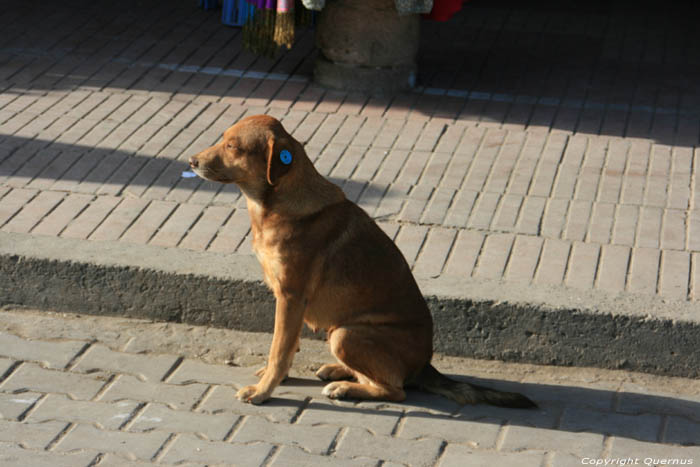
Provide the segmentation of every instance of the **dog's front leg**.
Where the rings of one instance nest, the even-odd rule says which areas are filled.
[[[272,392],[286,376],[290,368],[299,343],[299,339],[303,323],[303,307],[300,301],[293,298],[278,296],[276,302],[275,321],[273,337],[266,369],[260,381],[255,385],[247,386],[238,391],[237,399],[255,404],[259,404],[270,398]]]

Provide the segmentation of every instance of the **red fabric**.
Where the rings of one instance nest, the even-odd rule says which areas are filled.
[[[424,18],[436,21],[447,21],[456,13],[461,9],[463,0],[434,0],[434,4],[431,13],[422,15]]]

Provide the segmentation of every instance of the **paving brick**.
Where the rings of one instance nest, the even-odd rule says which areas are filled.
[[[44,369],[33,363],[23,363],[0,387],[5,391],[23,392],[27,391],[46,392],[68,394],[71,398],[81,400],[91,400],[104,385],[104,382],[88,376],[61,372],[56,370]]]
[[[445,267],[446,274],[470,277],[480,253],[485,237],[484,233],[465,230],[460,230],[456,238],[454,245],[447,260]]]
[[[8,333],[0,332],[0,356],[8,357],[24,361],[33,361],[39,363],[46,368],[61,369],[65,367],[81,349],[85,346],[85,342],[74,341],[50,342],[26,339]]]
[[[2,198],[2,202],[0,205],[0,226],[6,223],[10,219],[28,203],[32,198],[36,196],[38,192],[34,190],[23,189],[13,189]]]
[[[513,194],[526,195],[530,187],[534,172],[547,137],[542,133],[529,133],[526,141],[508,186],[508,192]]]
[[[181,247],[201,251],[206,248],[224,223],[232,213],[233,209],[221,206],[210,206],[205,209],[203,213],[182,240],[179,245]]]
[[[0,420],[0,442],[20,444],[29,449],[43,449],[55,438],[62,432],[67,425],[67,423],[55,421],[37,424],[35,423],[19,422]]]
[[[497,465],[504,466],[516,465],[526,467],[538,467],[544,464],[544,451],[519,452],[515,453],[510,452],[488,451],[483,451],[466,446],[455,444],[448,444],[446,449],[440,460],[439,467],[460,467],[464,466],[467,459],[470,466],[479,467],[489,467]]]
[[[429,228],[425,226],[405,224],[406,225],[402,225],[396,238],[395,242],[408,262],[409,266],[413,266],[420,250],[422,247]]]
[[[560,284],[563,280],[570,253],[571,243],[566,241],[551,239],[545,239],[534,279],[534,283],[545,284]]]
[[[614,244],[630,246],[634,246],[639,214],[639,207],[632,205],[617,205],[615,214],[614,215],[614,222],[611,242]]]
[[[97,344],[91,346],[72,370],[81,373],[92,373],[98,370],[129,374],[136,376],[143,381],[160,381],[176,362],[177,357],[170,355],[158,355],[134,354],[114,351],[103,345]]]
[[[670,148],[666,146],[654,145],[652,149],[652,156],[649,166],[647,182],[645,187],[644,196],[644,203],[648,206],[666,207],[668,187],[668,180],[670,169]]]
[[[160,458],[160,462],[171,464],[196,462],[224,464],[230,464],[234,458],[237,466],[261,466],[271,453],[273,446],[268,443],[257,443],[248,445],[234,444],[217,441],[207,441],[201,440],[190,434],[180,434],[167,448],[164,455]]]
[[[473,229],[487,230],[494,220],[496,210],[501,198],[501,195],[497,193],[493,193],[481,192],[476,201],[476,205],[473,210],[466,227]]]
[[[572,287],[584,289],[592,289],[595,282],[596,272],[598,268],[598,263],[600,255],[600,246],[595,244],[578,242],[573,242],[569,261],[566,273],[565,284]]]
[[[349,178],[353,175],[359,164],[366,154],[365,148],[352,146],[347,148],[342,154],[342,158],[339,159],[333,168],[330,173],[331,177],[338,180],[344,180]]]
[[[46,398],[33,410],[27,419],[28,422],[39,423],[53,420],[74,423],[96,424],[101,429],[117,430],[136,410],[138,403],[133,401],[124,401],[112,403],[96,402],[73,400],[64,395],[56,394],[48,394]]]
[[[539,260],[543,242],[543,238],[517,235],[515,239],[504,277],[509,280],[525,282],[529,282],[533,279],[537,265]]]
[[[469,190],[459,190],[456,194],[452,203],[443,222],[444,226],[466,227],[468,219],[470,218],[478,192]]]
[[[572,432],[522,426],[507,426],[505,438],[501,447],[501,451],[517,451],[528,449],[564,452],[579,456],[586,456],[597,457],[603,451],[603,435],[598,433]]]
[[[433,153],[420,176],[419,183],[428,185],[437,186],[440,184],[442,179],[445,174],[451,159],[450,155],[446,153]]]
[[[158,402],[167,404],[180,410],[185,409],[189,409],[197,403],[202,397],[207,389],[207,385],[196,383],[185,385],[178,385],[153,382],[147,382],[141,381],[134,376],[126,375],[119,375],[117,378],[100,397],[100,402],[108,402],[126,400],[133,400],[141,402]]]
[[[342,458],[368,457],[418,466],[424,466],[433,465],[437,458],[442,442],[435,439],[407,440],[372,434],[364,429],[350,427],[338,441],[335,456]]]
[[[212,384],[234,385],[239,388],[247,385],[256,383],[258,378],[254,376],[255,368],[208,364],[200,361],[189,359],[185,359],[167,380],[170,384],[188,384],[194,382]]]
[[[542,196],[546,197],[550,195],[555,180],[566,141],[568,136],[561,134],[552,134],[548,140],[541,156],[528,193],[533,196]]]
[[[554,198],[549,198],[546,203],[542,220],[541,231],[541,236],[552,238],[560,238],[563,234],[566,218],[566,214],[569,207],[569,200]]]
[[[204,206],[192,204],[178,204],[174,211],[149,242],[150,244],[168,247],[175,247],[185,235],[201,214]]]
[[[552,196],[559,198],[573,199],[580,167],[577,165],[566,163],[560,165],[557,172],[552,189]]]
[[[420,133],[415,145],[415,150],[433,151],[447,129],[448,128],[446,124],[438,119],[431,119]]]
[[[303,411],[296,423],[300,425],[344,427],[356,427],[368,430],[375,435],[383,435],[390,436],[395,429],[401,415],[402,411],[395,407],[387,407],[375,409],[356,408],[336,405],[325,400],[312,400]]]
[[[697,419],[697,409],[700,398],[697,394],[690,394],[676,395],[672,398],[666,397],[663,392],[657,388],[651,388],[647,385],[634,382],[624,382],[619,390],[618,412],[631,414],[660,413],[685,417],[693,416]]]
[[[336,114],[334,115],[327,115],[326,117],[310,139],[308,140],[307,144],[309,147],[322,148],[326,146],[330,141],[344,122],[345,116]]]
[[[163,222],[164,222],[177,206],[177,204],[169,201],[156,201],[151,202],[132,225],[128,228],[121,238],[121,240],[131,242],[143,244],[147,243],[155,233]]]
[[[486,237],[486,238],[474,272],[475,277],[493,278],[497,279],[502,276],[514,241],[514,235],[510,234],[492,234]]]
[[[471,447],[483,449],[495,448],[498,435],[501,429],[501,420],[487,418],[476,421],[470,420],[463,417],[453,417],[434,414],[426,412],[408,412],[405,417],[398,436],[405,439],[418,439],[433,438],[443,440],[449,443],[467,444]]]
[[[431,186],[423,185],[416,185],[418,186],[413,186],[405,203],[399,215],[398,219],[402,221],[418,224],[424,212],[432,193],[433,189]]]
[[[493,229],[499,231],[514,231],[519,212],[523,201],[523,197],[516,195],[509,195],[507,194],[501,198],[496,216],[492,224]]]
[[[104,453],[100,459],[100,467],[149,467],[153,465],[153,463],[149,461],[130,460],[124,455],[109,453]],[[205,464],[201,464],[187,463],[187,467],[205,467]],[[58,456],[62,454],[59,453],[53,453]],[[74,467],[74,465],[70,466]]]
[[[451,124],[446,125],[446,129],[439,139],[437,145],[434,150],[437,152],[443,152],[452,154],[460,143],[462,136],[468,127],[466,125],[458,123],[453,125]]]
[[[169,437],[168,433],[154,431],[146,433],[131,433],[118,431],[102,430],[86,424],[78,424],[61,439],[55,447],[53,451],[63,452],[81,449],[92,449],[104,452],[118,453],[136,459],[149,460],[154,456]]]
[[[11,420],[15,421],[34,404],[35,404],[42,394],[30,392],[25,392],[20,394],[0,393],[0,420]]]
[[[27,185],[28,188],[43,190],[49,189],[54,183],[58,179],[82,156],[83,151],[79,149],[69,149],[67,150],[62,150],[58,156],[52,160]]]
[[[661,232],[661,249],[681,250],[685,249],[686,243],[686,225],[688,216],[686,210],[670,209],[664,210]]]
[[[208,247],[208,251],[230,253],[236,250],[250,230],[250,218],[247,210],[237,209],[220,229],[216,237]]]
[[[60,234],[63,237],[86,239],[120,201],[120,198],[108,196],[101,196],[96,198],[93,202],[74,219],[68,225]]]
[[[638,293],[655,294],[657,290],[657,284],[660,261],[660,250],[649,248],[633,248],[630,267],[629,290]]]
[[[301,431],[296,426],[282,423],[273,423],[263,418],[250,416],[237,429],[231,442],[249,444],[255,442],[262,442],[274,440],[276,444],[288,445],[302,448],[307,452],[315,454],[326,454],[341,428],[330,426],[317,425],[307,426]]]
[[[659,414],[650,414],[630,415],[590,410],[570,407],[564,409],[559,428],[564,431],[601,433],[610,436],[616,436],[635,439],[643,441],[656,441],[659,435],[662,419]]]
[[[48,213],[63,199],[64,194],[56,192],[41,192],[28,203],[7,223],[1,229],[7,232],[27,233]]]
[[[690,259],[690,253],[683,251],[663,250],[661,256],[661,268],[659,282],[659,292],[662,296],[677,299],[686,299],[689,293]]]
[[[90,240],[117,240],[127,230],[137,217],[141,214],[148,204],[148,200],[125,198],[113,210],[100,224],[89,237]]]
[[[594,202],[587,237],[587,241],[596,243],[605,244],[610,243],[610,240],[614,218],[615,205],[610,203]]]
[[[14,466],[30,465],[33,467],[74,467],[78,465],[88,465],[96,459],[98,453],[90,451],[67,453],[48,452],[42,450],[26,449],[17,444],[0,442],[0,464],[7,466]]]
[[[576,240],[583,241],[588,227],[588,220],[590,216],[592,205],[591,203],[587,201],[573,200],[569,205],[569,209],[566,226],[563,238],[569,240]]]
[[[340,459],[334,456],[318,455],[310,454],[298,448],[290,446],[282,446],[273,459],[270,465],[280,467],[291,467],[320,466],[327,465],[336,467],[373,467],[377,465],[377,460],[360,458],[350,459]]]
[[[128,427],[130,432],[149,432],[153,430],[162,431],[169,433],[192,433],[210,440],[223,440],[238,422],[241,417],[231,413],[210,414],[171,409],[161,404],[149,404]]]
[[[624,176],[621,192],[621,201],[626,204],[632,204],[639,205],[643,203],[643,196],[646,183],[646,178],[650,156],[651,145],[646,141],[635,140],[631,142],[630,150],[628,154],[628,164]]]
[[[625,289],[627,278],[628,265],[631,251],[628,247],[613,245],[602,245],[597,278],[597,287],[604,290],[615,291],[621,291]]]
[[[387,150],[371,148],[368,153],[368,158],[378,153],[373,151],[379,151],[385,154],[382,159],[381,164],[377,169],[376,173],[371,177],[375,182],[390,183],[395,181],[399,172],[400,172],[409,155],[410,152],[398,150]],[[357,176],[361,176],[362,174],[363,165],[367,165],[364,159],[356,172]]]
[[[663,437],[663,441],[667,443],[698,446],[700,443],[700,420],[690,420],[683,417],[669,416],[664,436]]]
[[[237,389],[229,386],[214,386],[214,388],[196,410],[208,413],[232,412],[241,415],[250,415],[264,417],[273,422],[283,422],[288,423],[297,418],[299,413],[305,404],[306,400],[305,396],[289,393],[281,394],[284,388],[281,386],[273,393],[273,397],[261,405],[253,405],[236,400]]]
[[[476,154],[464,181],[463,188],[474,190],[482,190],[491,171],[494,162],[499,152],[499,148],[503,145],[506,134],[506,132],[498,129],[488,129],[480,147]]]
[[[503,145],[494,162],[485,187],[486,190],[501,193],[505,192],[506,187],[513,174],[514,168],[523,145],[525,141],[526,133],[521,131],[509,131],[506,135]]]
[[[442,271],[444,265],[455,238],[457,231],[452,229],[446,229],[438,227],[432,227],[429,232],[425,244],[417,260],[413,271],[415,275],[434,277],[439,276]]]
[[[640,210],[639,224],[637,234],[637,246],[642,247],[659,248],[660,244],[660,235],[663,211],[660,208],[647,206],[643,206]]]
[[[540,233],[546,200],[545,198],[535,197],[526,197],[520,211],[520,216],[516,225],[516,232],[531,235],[539,235]]]
[[[681,446],[644,442],[622,437],[614,437],[610,441],[611,445],[609,453],[609,458],[627,458],[638,459],[651,467],[659,467],[665,465],[672,465],[675,459],[679,459],[678,463],[683,460],[687,461],[692,458],[695,463],[700,457],[700,447],[694,446]]]
[[[691,286],[692,297],[695,301],[700,299],[700,253],[693,252],[691,256],[692,266],[691,270],[692,272],[692,276],[690,280]]]

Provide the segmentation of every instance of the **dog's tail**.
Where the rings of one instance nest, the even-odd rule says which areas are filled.
[[[425,391],[441,395],[462,405],[483,403],[496,406],[512,408],[535,408],[538,406],[532,401],[523,395],[516,393],[499,391],[468,383],[455,381],[442,374],[429,363],[421,371],[414,380],[415,384],[421,389]]]

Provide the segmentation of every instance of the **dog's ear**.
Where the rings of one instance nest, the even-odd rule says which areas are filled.
[[[279,178],[286,174],[294,163],[292,153],[289,148],[285,147],[284,140],[279,140],[273,136],[268,138],[267,171],[267,181],[269,185],[274,185],[278,182]]]

